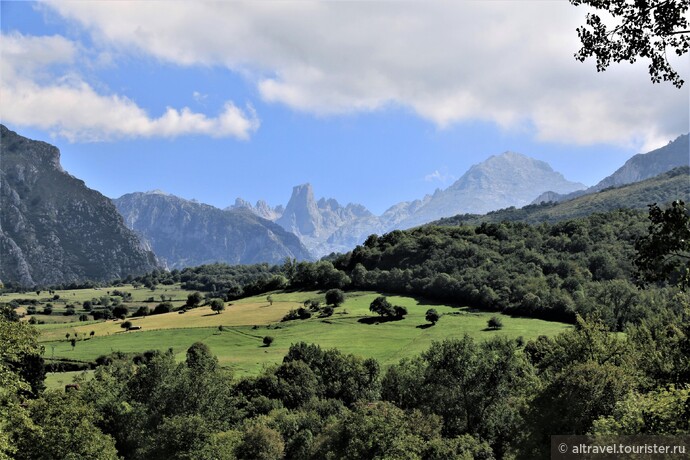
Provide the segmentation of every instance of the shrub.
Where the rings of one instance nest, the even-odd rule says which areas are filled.
[[[151,313],[149,307],[145,306],[140,306],[135,313],[132,314],[132,317],[143,317],[147,316]]]
[[[408,313],[407,309],[403,306],[394,306],[393,308],[394,312],[394,316],[398,318],[404,318],[404,316],[408,314]]]
[[[127,307],[121,305],[117,305],[119,306],[114,307],[112,312],[114,317],[122,317],[127,315],[128,311]]]
[[[274,338],[271,336],[265,336],[263,339],[263,343],[266,347],[270,347],[273,342],[274,342]]]
[[[173,308],[172,303],[168,302],[162,302],[155,307],[152,313],[154,315],[158,314],[169,313]]]
[[[282,318],[282,322],[294,320],[298,320],[298,319],[302,320],[311,318],[312,315],[310,311],[303,307],[298,308],[297,310],[293,309],[291,310]]]
[[[432,323],[432,325],[436,323],[440,319],[440,315],[434,308],[427,310],[425,317],[426,320]]]
[[[326,303],[335,307],[339,306],[344,302],[345,298],[344,292],[342,290],[335,288],[337,289],[331,289],[327,291],[325,295]]]
[[[488,328],[493,330],[497,330],[502,328],[503,326],[501,318],[500,318],[496,316],[492,316],[487,322]]]

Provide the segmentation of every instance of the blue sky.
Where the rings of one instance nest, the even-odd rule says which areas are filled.
[[[615,170],[632,155],[658,147],[688,130],[688,90],[650,83],[644,63],[617,66],[597,74],[593,62],[579,63],[572,56],[578,46],[575,28],[583,22],[586,11],[563,2],[458,2],[454,3],[376,2],[359,3],[275,2],[2,2],[1,123],[25,136],[50,142],[61,149],[64,168],[107,196],[157,189],[224,208],[238,196],[253,202],[264,198],[270,205],[286,204],[294,185],[311,182],[317,195],[363,204],[377,214],[399,201],[416,199],[450,185],[472,165],[509,149],[546,161],[571,180],[591,185]],[[687,59],[675,66],[689,80]]]

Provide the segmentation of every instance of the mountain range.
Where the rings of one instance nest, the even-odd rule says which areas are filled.
[[[688,137],[686,133],[665,146],[647,153],[635,155],[616,171],[591,187],[569,181],[546,163],[515,152],[508,152],[490,157],[486,160],[473,166],[451,186],[417,200],[395,204],[378,217],[360,205],[352,204],[343,207],[334,199],[315,199],[310,183],[294,187],[288,206],[272,208],[260,200],[255,207],[240,198],[235,201],[253,212],[271,219],[299,237],[308,249],[317,257],[336,252],[344,252],[361,243],[371,234],[380,234],[397,229],[406,229],[453,216],[480,216],[497,210],[519,208],[529,204],[566,201],[593,194],[608,188],[639,182],[690,164]],[[635,191],[637,202],[629,207],[647,206],[654,196],[659,196],[662,203],[667,194],[638,187]],[[682,190],[683,175],[677,176],[672,186],[666,182],[658,186],[670,193]],[[614,206],[612,202],[599,200],[592,210],[604,211],[607,206]],[[626,206],[624,200],[616,200],[618,208]],[[574,212],[567,215],[583,215]],[[681,192],[678,196],[687,196]]]
[[[530,203],[536,197],[549,189],[564,193],[586,188],[583,184],[568,181],[546,163],[515,152],[504,152],[473,166],[459,179],[449,187],[417,200],[395,204],[378,217],[359,204],[340,205],[335,199],[315,199],[311,184],[303,184],[295,187],[286,207],[271,208],[260,200],[255,207],[238,197],[231,209],[242,207],[262,216],[273,217],[276,223],[298,236],[309,250],[316,256],[346,251],[363,242],[370,234],[414,227],[440,218],[463,213],[482,213],[511,206],[522,206]]]
[[[368,236],[435,222],[445,224],[508,220],[536,222],[572,217],[622,207],[644,207],[652,201],[663,202],[677,198],[690,198],[688,135],[681,136],[666,146],[643,155],[634,156],[610,176],[591,187],[569,181],[545,163],[514,152],[493,156],[471,168],[449,187],[414,201],[397,203],[378,216],[358,204],[341,205],[336,199],[316,198],[311,184],[296,185],[286,206],[271,207],[261,199],[254,205],[238,197],[232,206],[222,209],[160,192],[130,193],[111,201],[64,171],[60,165],[58,149],[46,143],[25,138],[1,126],[0,196],[3,211],[0,217],[0,280],[26,286],[63,284],[88,280],[107,281],[152,270],[157,267],[178,268],[216,262],[234,264],[279,263],[286,259],[308,260],[335,252],[344,252],[363,242]]]
[[[113,201],[128,227],[136,232],[153,250],[163,265],[169,268],[180,268],[218,262],[232,264],[279,263],[288,258],[300,260],[311,259],[310,255],[297,236],[285,230],[280,226],[245,209],[222,210],[209,205],[187,200],[159,191],[127,194]]]

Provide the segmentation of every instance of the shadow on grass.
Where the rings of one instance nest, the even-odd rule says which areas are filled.
[[[499,331],[502,329],[500,328],[495,328],[485,327],[485,328],[481,330],[484,332],[492,332]]]
[[[436,324],[426,323],[424,324],[423,324],[416,326],[416,328],[423,329],[427,329],[435,325]]]
[[[377,324],[402,320],[405,317],[366,317],[356,320],[360,323],[365,324]]]

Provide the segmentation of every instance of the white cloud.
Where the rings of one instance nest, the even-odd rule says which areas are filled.
[[[651,145],[688,130],[688,93],[667,85],[651,85],[644,61],[634,65],[620,64],[604,73],[597,73],[593,62],[579,63],[572,56],[579,46],[575,28],[584,22],[585,11],[566,2],[522,1],[479,2],[177,2],[162,4],[155,2],[49,2],[50,8],[86,27],[101,46],[134,51],[182,65],[221,65],[245,75],[255,83],[264,100],[321,115],[381,109],[391,105],[405,107],[442,128],[466,120],[485,120],[507,129],[533,129],[539,139],[581,144],[606,143]],[[679,69],[690,82],[690,64],[682,59]]]
[[[203,94],[198,91],[194,91],[192,95],[195,101],[202,104],[208,99],[208,95],[207,94]]]
[[[455,180],[455,176],[449,173],[446,167],[441,168],[441,170],[437,169],[431,173],[424,176],[424,180],[428,182],[440,182],[441,184],[445,184],[451,181]]]
[[[100,94],[73,71],[63,71],[57,79],[52,68],[60,64],[70,64],[78,58],[78,46],[60,36],[43,37],[27,36],[16,34],[2,35],[3,44],[1,94],[4,107],[2,117],[4,121],[18,125],[33,126],[48,130],[71,141],[101,141],[122,138],[153,137],[175,137],[185,135],[205,135],[213,137],[233,137],[246,140],[259,126],[259,121],[252,107],[242,110],[230,101],[226,102],[221,112],[213,118],[201,113],[197,113],[186,107],[179,109],[168,107],[160,117],[152,117],[133,101],[124,96]],[[107,53],[101,53],[98,58],[99,63]]]

